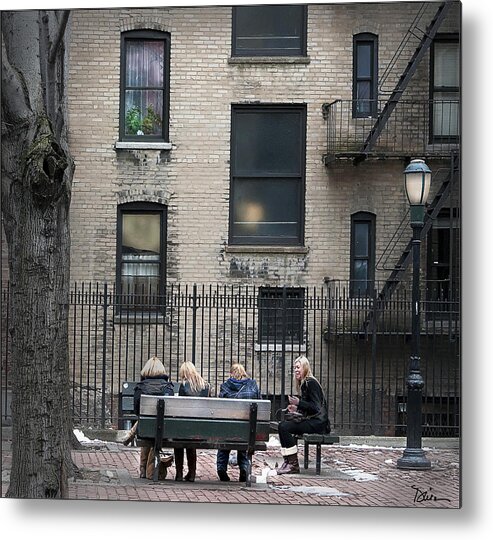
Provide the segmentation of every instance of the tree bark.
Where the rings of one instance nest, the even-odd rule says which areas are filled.
[[[65,42],[68,13],[34,11],[2,12],[2,214],[8,249],[11,298],[9,325],[12,347],[11,377],[12,385],[12,468],[7,497],[38,498],[67,498],[68,478],[72,473],[70,446],[71,423],[69,389],[68,336],[68,312],[70,247],[69,210],[74,166],[68,150],[66,125],[65,88],[66,59]]]

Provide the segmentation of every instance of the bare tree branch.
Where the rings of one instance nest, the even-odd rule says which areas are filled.
[[[32,111],[28,92],[24,81],[21,74],[10,64],[4,39],[2,39],[2,102],[8,103],[8,114],[4,108],[4,122],[18,122],[24,120],[29,117]]]
[[[65,10],[62,14],[62,18],[59,24],[58,32],[52,45],[50,49],[48,59],[49,63],[53,63],[61,43],[64,37],[66,28],[70,14],[70,10]]]

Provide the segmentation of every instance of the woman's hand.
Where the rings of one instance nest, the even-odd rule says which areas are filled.
[[[292,413],[297,411],[297,405],[291,404],[287,407],[288,412],[291,412]]]
[[[291,405],[295,405],[297,407],[299,404],[299,398],[292,396],[288,396],[289,404]]]

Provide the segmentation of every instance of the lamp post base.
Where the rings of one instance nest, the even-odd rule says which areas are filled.
[[[397,460],[397,468],[404,469],[409,469],[424,470],[431,469],[431,463],[429,459],[425,457],[425,452],[420,448],[406,448],[403,453],[403,456]]]

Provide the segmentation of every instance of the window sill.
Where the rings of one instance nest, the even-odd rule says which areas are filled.
[[[142,141],[144,142],[136,141],[116,141],[114,147],[117,150],[172,150],[172,143],[168,142],[156,142]]]
[[[265,254],[269,253],[274,254],[299,254],[303,255],[308,253],[309,249],[305,247],[301,246],[271,246],[249,245],[229,245],[225,247],[226,253],[252,253]]]
[[[255,343],[254,348],[255,352],[282,352],[283,349],[282,344],[276,343],[269,343],[271,344],[263,343]],[[286,344],[284,350],[287,352],[297,352],[301,353],[307,351],[306,343],[292,343]]]
[[[309,64],[311,60],[309,56],[237,56],[228,58],[228,64],[233,65],[244,65],[267,64]]]

